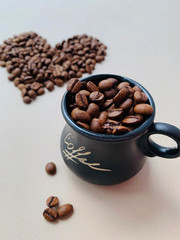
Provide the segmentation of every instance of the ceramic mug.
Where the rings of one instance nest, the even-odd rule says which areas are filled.
[[[139,172],[147,160],[146,156],[152,157],[157,156],[165,158],[175,158],[180,156],[180,129],[169,124],[163,123],[154,123],[155,111],[155,104],[153,99],[149,92],[145,88],[135,81],[125,77],[109,74],[102,74],[98,75],[93,75],[81,80],[84,81],[92,81],[97,84],[100,81],[109,78],[115,78],[120,81],[125,81],[129,82],[131,86],[138,85],[148,97],[150,105],[154,108],[153,114],[140,126],[134,130],[123,135],[117,136],[91,132],[77,125],[72,119],[70,115],[69,107],[71,99],[71,94],[68,92],[65,93],[62,100],[62,112],[67,124],[65,126],[62,132],[61,139],[61,153],[65,163],[69,168],[73,172],[82,179],[91,183],[102,185],[110,185],[120,183],[132,177]],[[155,143],[150,137],[153,134],[160,134],[165,135],[173,139],[177,144],[177,148],[170,148],[161,146]]]

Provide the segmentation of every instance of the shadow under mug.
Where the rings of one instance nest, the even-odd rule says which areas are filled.
[[[69,107],[71,100],[71,94],[68,92],[65,93],[62,100],[62,112],[67,124],[65,126],[62,132],[60,148],[61,148],[61,153],[65,163],[69,168],[73,172],[82,179],[95,184],[104,185],[110,185],[120,183],[134,176],[143,166],[146,160],[146,156],[152,157],[157,156],[165,158],[175,158],[180,156],[180,129],[169,124],[163,123],[154,123],[155,111],[155,104],[153,98],[145,88],[138,83],[126,77],[110,74],[99,74],[90,76],[83,79],[80,81],[92,81],[97,84],[100,81],[109,78],[116,78],[119,82],[124,81],[129,82],[131,86],[137,85],[145,92],[148,97],[150,105],[154,108],[153,114],[140,126],[134,130],[123,135],[117,136],[91,132],[77,125],[72,119],[69,113]],[[154,134],[160,134],[165,135],[173,139],[177,144],[177,148],[170,148],[161,146],[156,143],[149,137]]]

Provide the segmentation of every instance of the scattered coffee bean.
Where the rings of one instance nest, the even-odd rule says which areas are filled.
[[[56,173],[56,165],[52,162],[50,162],[46,164],[45,169],[48,174],[53,175]]]
[[[72,215],[73,210],[73,206],[71,204],[67,203],[68,204],[65,204],[61,206],[57,209],[57,211],[59,218],[63,218],[69,216],[71,213]]]
[[[29,90],[33,90],[36,92],[36,96],[44,95],[44,86],[50,91],[54,91],[54,85],[61,87],[65,81],[69,80],[72,78],[81,77],[83,73],[91,73],[94,69],[97,62],[103,61],[106,54],[106,46],[97,39],[85,34],[81,35],[77,35],[62,42],[57,44],[55,48],[51,47],[44,38],[33,32],[26,32],[4,41],[4,45],[0,45],[0,66],[5,67],[10,74],[7,78],[11,81],[14,81],[14,85],[17,86],[21,90],[19,86],[21,84],[30,84]],[[79,82],[72,86],[71,92],[74,93],[78,92],[81,84]],[[34,95],[29,94],[31,101],[24,101],[25,103],[29,103],[35,99]],[[34,83],[40,83],[43,85],[37,89],[34,88]],[[95,90],[92,85],[92,91],[98,91],[98,88],[95,84]]]
[[[112,77],[107,79],[103,80],[96,84],[91,81],[86,82],[82,82],[77,79],[70,80],[67,88],[70,93],[71,91],[71,102],[69,108],[72,119],[79,125],[87,130],[97,133],[101,133],[117,135],[121,135],[129,132],[140,126],[154,111],[152,106],[148,102],[148,98],[144,92],[137,86],[132,86],[127,82],[120,82]],[[81,82],[81,88],[73,93],[74,84]],[[107,95],[111,93],[110,92],[114,93],[111,95]],[[88,63],[91,61],[87,61]]]
[[[50,208],[54,207],[55,206],[59,203],[59,199],[55,196],[50,196],[46,201],[47,206]]]
[[[51,208],[46,208],[43,213],[44,218],[48,221],[51,222],[57,221],[56,220],[58,216],[57,212],[55,212],[57,211]]]

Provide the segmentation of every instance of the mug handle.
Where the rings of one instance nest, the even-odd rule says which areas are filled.
[[[143,147],[145,151],[145,155],[152,157],[157,156],[165,158],[176,158],[180,156],[180,129],[172,125],[166,123],[156,122],[158,123],[153,123],[149,129],[148,132],[145,133],[142,140],[143,140]],[[162,146],[154,142],[150,137],[150,136],[154,134],[161,134],[167,136],[171,138],[177,143],[177,147],[175,148],[171,148]]]

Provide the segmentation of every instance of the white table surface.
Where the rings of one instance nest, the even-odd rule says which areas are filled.
[[[42,239],[81,240],[110,240],[180,240],[180,158],[169,160],[157,157],[149,158],[143,169],[134,177],[125,183],[112,186],[98,186],[87,183],[73,175],[65,165],[60,154],[59,145],[61,132],[65,123],[60,108],[60,102],[66,87],[57,88],[52,92],[40,97],[30,105],[25,105],[22,101],[20,92],[7,78],[7,71],[0,67],[0,201],[1,205],[0,218],[0,240],[38,240]],[[14,1],[0,0],[0,43],[16,34],[32,30],[47,38],[52,45],[74,35],[84,33],[90,34],[98,38],[108,46],[108,52],[106,60],[101,64],[97,64],[94,74],[101,73],[113,73],[129,77],[139,82],[149,90],[155,100],[157,109],[155,120],[169,123],[180,127],[180,28],[179,1],[171,0],[133,1],[101,0],[82,1],[58,0],[48,1],[38,0],[26,1],[18,0]],[[58,195],[61,204],[69,202],[74,205],[74,214],[67,221],[60,221],[56,224],[47,223],[42,216],[46,199],[51,195]],[[57,174],[52,177],[48,176],[43,169],[48,161],[54,161],[57,165]],[[161,142],[165,145],[170,144],[168,140],[163,138]]]

